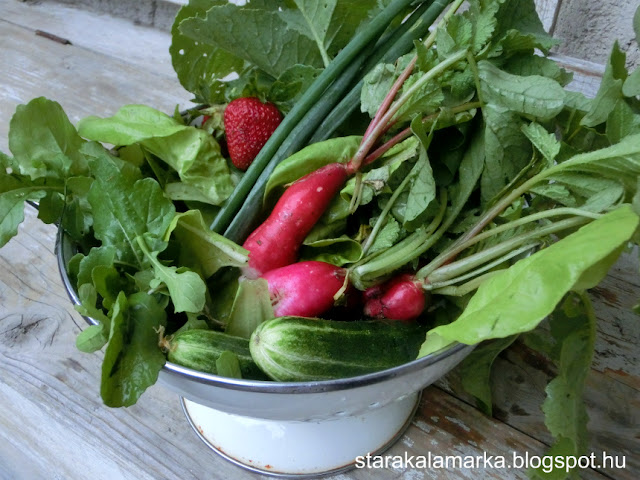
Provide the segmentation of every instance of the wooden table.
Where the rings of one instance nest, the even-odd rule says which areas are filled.
[[[158,385],[148,390],[134,407],[112,410],[103,405],[99,396],[99,381],[102,353],[84,354],[75,349],[74,338],[86,325],[72,307],[62,286],[53,252],[55,228],[38,222],[35,210],[27,206],[19,235],[0,251],[0,480],[63,479],[239,479],[260,477],[230,464],[210,451],[189,427],[176,395]],[[13,0],[0,0],[0,59],[0,150],[7,151],[8,122],[16,106],[42,94],[61,103],[73,122],[89,114],[109,115],[126,103],[144,103],[166,111],[189,105],[190,95],[180,87],[171,69],[168,51],[168,35],[107,17],[72,10],[53,4],[29,5]],[[540,410],[546,384],[555,374],[548,360],[518,343],[497,358],[495,373],[494,418],[486,417],[475,408],[471,400],[456,390],[452,376],[425,390],[419,412],[402,438],[388,451],[388,455],[443,455],[484,456],[543,455],[551,441]],[[640,297],[637,256],[626,254],[600,286],[591,292],[600,319],[595,360],[588,380],[586,398],[590,419],[590,450],[599,458],[603,451],[626,461],[625,469],[607,468],[582,470],[583,478],[640,479],[640,325],[629,309]],[[409,467],[355,470],[334,477],[338,479],[401,478],[405,480],[479,478],[527,478],[524,469],[490,469],[456,468],[427,470]],[[592,88],[598,67],[582,64],[581,90]],[[61,42],[36,34],[36,29],[52,33],[72,43]]]

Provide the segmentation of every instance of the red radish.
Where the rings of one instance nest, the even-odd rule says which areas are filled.
[[[397,320],[406,322],[410,322],[414,320],[423,312],[426,303],[425,294],[421,286],[421,282],[417,281],[413,275],[409,274],[404,274],[390,280],[381,286],[374,286],[364,292],[365,304],[364,311],[366,315],[373,318]]]
[[[275,317],[292,316],[315,317],[321,315],[332,307],[334,303],[334,295],[338,292],[345,282],[346,270],[331,264],[319,261],[305,261],[270,270],[261,277],[268,281],[268,287],[273,306]]]
[[[304,176],[290,185],[281,197],[267,219],[255,230],[251,233],[242,246],[249,251],[249,275],[254,272],[259,276],[273,269],[292,264],[297,260],[299,249],[304,239],[327,208],[334,197],[344,184],[348,176],[347,166],[337,163],[327,165]]]

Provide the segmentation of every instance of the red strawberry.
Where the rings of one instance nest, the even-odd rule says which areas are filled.
[[[228,150],[232,163],[239,169],[243,171],[247,169],[282,120],[282,115],[274,104],[268,102],[263,104],[257,97],[245,97],[234,100],[228,104],[224,112],[224,124]]]

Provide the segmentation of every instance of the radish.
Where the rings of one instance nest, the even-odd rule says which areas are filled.
[[[262,275],[267,281],[275,317],[293,316],[315,317],[321,315],[332,307],[334,303],[334,296],[343,286],[346,276],[346,270],[328,263],[319,261],[306,261],[288,265],[280,268],[274,269]]]
[[[270,215],[258,228],[251,233],[242,246],[249,251],[248,276],[258,276],[277,268],[292,264],[297,260],[299,248],[307,235],[325,211],[334,197],[344,184],[349,174],[348,166],[338,163],[331,163],[302,177],[290,185],[280,198]]]
[[[396,320],[406,322],[411,322],[418,318],[425,308],[426,302],[425,293],[422,287],[422,283],[410,274],[402,274],[390,280],[382,285],[371,287],[364,292],[365,302],[364,311],[367,316],[374,318]]]

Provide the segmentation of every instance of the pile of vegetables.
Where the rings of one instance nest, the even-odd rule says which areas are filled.
[[[560,375],[549,384],[544,409],[548,426],[557,441],[552,454],[580,455],[585,445],[586,413],[579,401],[594,348],[595,320],[587,290],[599,283],[624,249],[638,241],[640,154],[640,69],[629,74],[622,50],[615,43],[598,93],[593,100],[565,88],[572,76],[545,56],[557,42],[544,31],[531,0],[471,0],[463,10],[459,1],[274,2],[252,1],[240,6],[216,0],[192,0],[179,12],[173,29],[172,60],[179,79],[202,107],[170,116],[144,105],[126,105],[110,118],[87,117],[74,128],[58,103],[41,97],[18,107],[10,123],[9,144],[12,156],[0,154],[0,247],[16,235],[26,201],[37,202],[40,220],[58,225],[79,250],[66,267],[80,299],[79,312],[98,321],[79,335],[76,346],[87,353],[104,348],[101,394],[106,406],[131,406],[154,381],[167,360],[219,375],[247,378],[304,381],[357,375],[401,364],[460,342],[478,346],[466,362],[475,378],[488,378],[492,360],[520,334],[533,331],[547,318]],[[228,155],[224,107],[240,98],[274,106],[283,115],[254,159],[232,162]],[[467,382],[480,405],[491,406],[490,392],[482,382]]]

